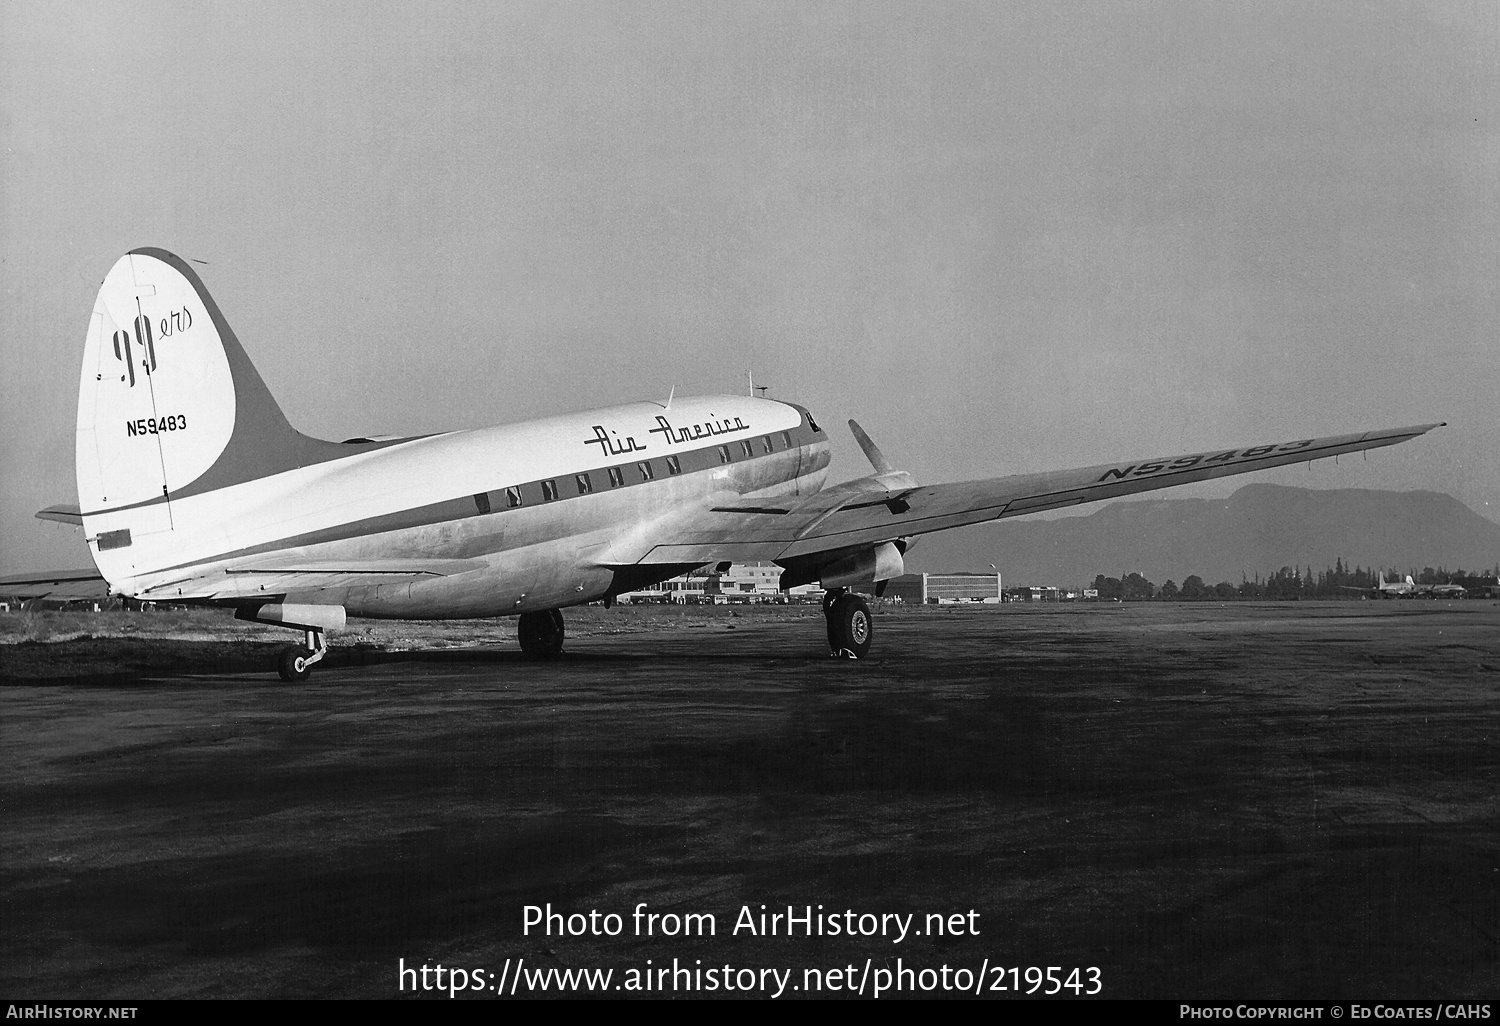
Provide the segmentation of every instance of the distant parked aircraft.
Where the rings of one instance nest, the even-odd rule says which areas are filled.
[[[849,586],[895,578],[915,535],[1404,442],[1440,425],[1430,424],[927,487],[893,466],[855,422],[848,423],[876,473],[828,488],[829,439],[808,409],[752,395],[672,398],[483,429],[404,438],[314,439],[292,428],[193,268],[161,249],[137,249],[118,260],[100,288],[86,338],[75,435],[78,506],[53,506],[37,515],[82,526],[94,563],[116,596],[231,606],[240,618],[301,630],[306,644],[283,654],[282,677],[303,680],[326,652],[325,632],[343,627],[347,616],[431,619],[518,615],[520,647],[534,657],[556,656],[564,645],[563,607],[614,597],[710,563],[772,560],[782,567],[782,588],[817,582],[824,588],[828,639],[833,653],[861,657],[871,648],[872,622],[868,606]]]
[[[1411,575],[1407,575],[1404,580],[1398,581],[1386,582],[1382,571],[1378,576],[1378,585],[1372,588],[1363,588],[1351,586],[1340,586],[1345,590],[1365,592],[1375,597],[1388,598],[1414,598],[1419,597],[1432,598],[1461,599],[1466,596],[1468,590],[1458,584],[1426,585],[1416,583]]]
[[[1378,585],[1375,590],[1383,597],[1392,597],[1397,598],[1410,596],[1416,594],[1418,588],[1411,575],[1407,575],[1403,581],[1394,581],[1390,583],[1385,582],[1383,572],[1378,575]]]

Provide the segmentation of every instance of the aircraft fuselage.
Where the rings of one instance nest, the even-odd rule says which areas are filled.
[[[341,603],[350,615],[389,618],[454,618],[505,615],[589,602],[620,591],[619,568],[649,556],[651,543],[674,518],[695,516],[717,499],[806,497],[823,488],[830,459],[827,437],[802,408],[777,401],[741,396],[712,396],[661,404],[646,402],[546,419],[419,438],[170,502],[175,529],[157,534],[139,532],[120,557],[168,568],[119,580],[120,592],[170,600],[172,577],[225,570],[224,587],[213,600],[234,603],[270,596]],[[369,565],[373,576],[400,561],[469,561],[472,570],[364,585],[353,575],[341,586],[302,596],[295,572],[268,584],[265,573],[284,567]],[[667,566],[642,568],[632,588],[678,572]],[[241,585],[246,565],[264,570]]]

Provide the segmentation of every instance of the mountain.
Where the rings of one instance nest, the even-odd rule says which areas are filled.
[[[1397,492],[1359,489],[1313,490],[1268,484],[1250,484],[1223,500],[1171,499],[1111,503],[1091,515],[1045,521],[1007,520],[921,537],[905,561],[909,572],[985,571],[991,562],[1002,571],[1006,584],[1083,585],[1100,573],[1116,577],[1135,571],[1158,584],[1196,574],[1209,583],[1266,575],[1284,566],[1328,568],[1339,558],[1350,566],[1484,570],[1500,563],[1500,527],[1446,494],[1424,491]]]

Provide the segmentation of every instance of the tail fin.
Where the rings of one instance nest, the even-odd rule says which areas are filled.
[[[100,288],[88,332],[80,383],[76,441],[76,469],[80,510],[87,540],[95,543],[95,558],[106,577],[128,576],[135,562],[123,550],[145,536],[205,525],[184,525],[173,508],[175,500],[371,448],[316,440],[293,430],[196,273],[182,259],[157,248],[129,252],[113,266]]]

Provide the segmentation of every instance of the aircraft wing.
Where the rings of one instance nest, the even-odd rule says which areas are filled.
[[[647,563],[701,563],[717,560],[786,560],[875,545],[905,537],[1280,466],[1400,443],[1442,425],[1424,425],[1105,464],[1079,469],[928,486],[894,482],[890,473],[830,488],[799,504],[729,498],[690,518],[673,523],[668,537],[658,536],[645,553],[629,561]]]

